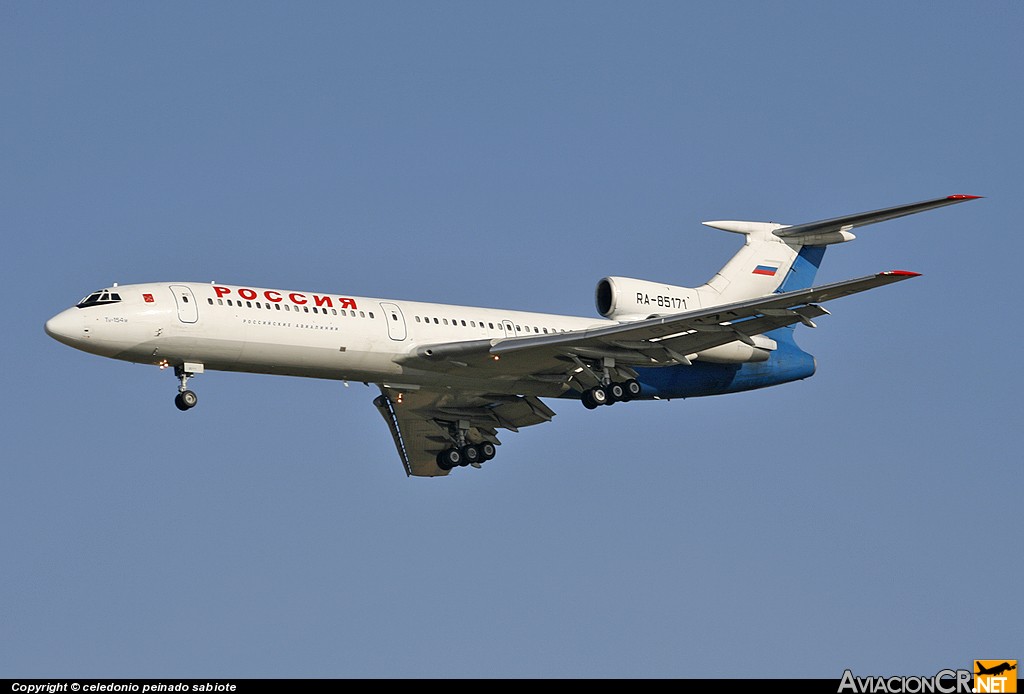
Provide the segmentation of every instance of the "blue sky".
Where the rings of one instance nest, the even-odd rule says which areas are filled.
[[[927,674],[982,658],[1022,658],[1019,388],[1021,216],[1021,3],[533,3],[6,3],[0,4],[0,208],[7,263],[0,523],[0,675],[24,677],[760,677]],[[321,381],[209,372],[193,381],[201,406],[185,415],[172,406],[176,383],[169,373],[74,352],[43,334],[45,319],[110,282],[206,281],[593,315],[593,286],[607,274],[692,286],[707,280],[736,249],[737,237],[700,226],[701,219],[747,219],[796,223],[956,193],[986,199],[862,229],[856,242],[830,249],[818,278],[823,283],[890,269],[916,270],[924,277],[832,303],[816,330],[798,328],[797,341],[819,359],[814,379],[749,394],[586,410],[576,402],[554,402],[555,422],[506,435],[498,460],[439,480],[406,479],[369,387]]]

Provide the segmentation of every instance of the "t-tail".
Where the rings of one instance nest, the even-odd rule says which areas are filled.
[[[746,235],[745,245],[711,280],[697,289],[703,307],[733,302],[774,293],[811,288],[825,251],[829,245],[847,242],[855,239],[852,229],[978,198],[970,195],[953,195],[931,200],[796,225],[786,225],[766,222],[722,221],[703,222],[706,226]]]
[[[854,240],[854,228],[980,198],[972,195],[952,195],[926,201],[795,225],[761,222],[720,220],[704,222],[707,226],[745,236],[745,244],[709,281],[698,287],[690,288],[624,277],[605,277],[597,285],[596,300],[598,311],[605,317],[620,321],[635,320],[744,301],[773,294],[811,288],[827,246]]]

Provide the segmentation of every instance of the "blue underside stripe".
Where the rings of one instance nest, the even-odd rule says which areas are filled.
[[[810,377],[815,373],[815,362],[813,356],[799,348],[793,340],[793,327],[786,327],[769,332],[765,335],[775,340],[778,346],[765,362],[734,364],[720,364],[696,361],[690,366],[683,365],[651,368],[635,367],[642,389],[640,399],[650,399],[656,397],[664,399],[709,396],[764,388]],[[579,393],[567,393],[565,397],[579,398]]]

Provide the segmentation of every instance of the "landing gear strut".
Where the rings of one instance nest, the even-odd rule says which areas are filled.
[[[175,397],[174,401],[177,408],[182,411],[186,411],[196,406],[198,399],[197,395],[187,387],[188,380],[195,375],[203,372],[203,364],[186,363],[183,365],[174,367],[175,376],[179,379],[178,393]]]
[[[488,440],[478,444],[470,444],[466,438],[469,428],[469,422],[461,421],[450,425],[450,436],[454,445],[441,451],[437,456],[437,464],[440,469],[447,471],[460,466],[470,466],[479,467],[483,463],[495,457],[496,453],[496,446]]]

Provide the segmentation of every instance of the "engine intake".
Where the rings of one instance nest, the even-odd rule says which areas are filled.
[[[681,287],[631,278],[617,277],[606,277],[598,282],[595,294],[596,306],[600,315],[615,320],[633,320],[650,317],[678,313],[700,307],[697,291],[692,288]]]

